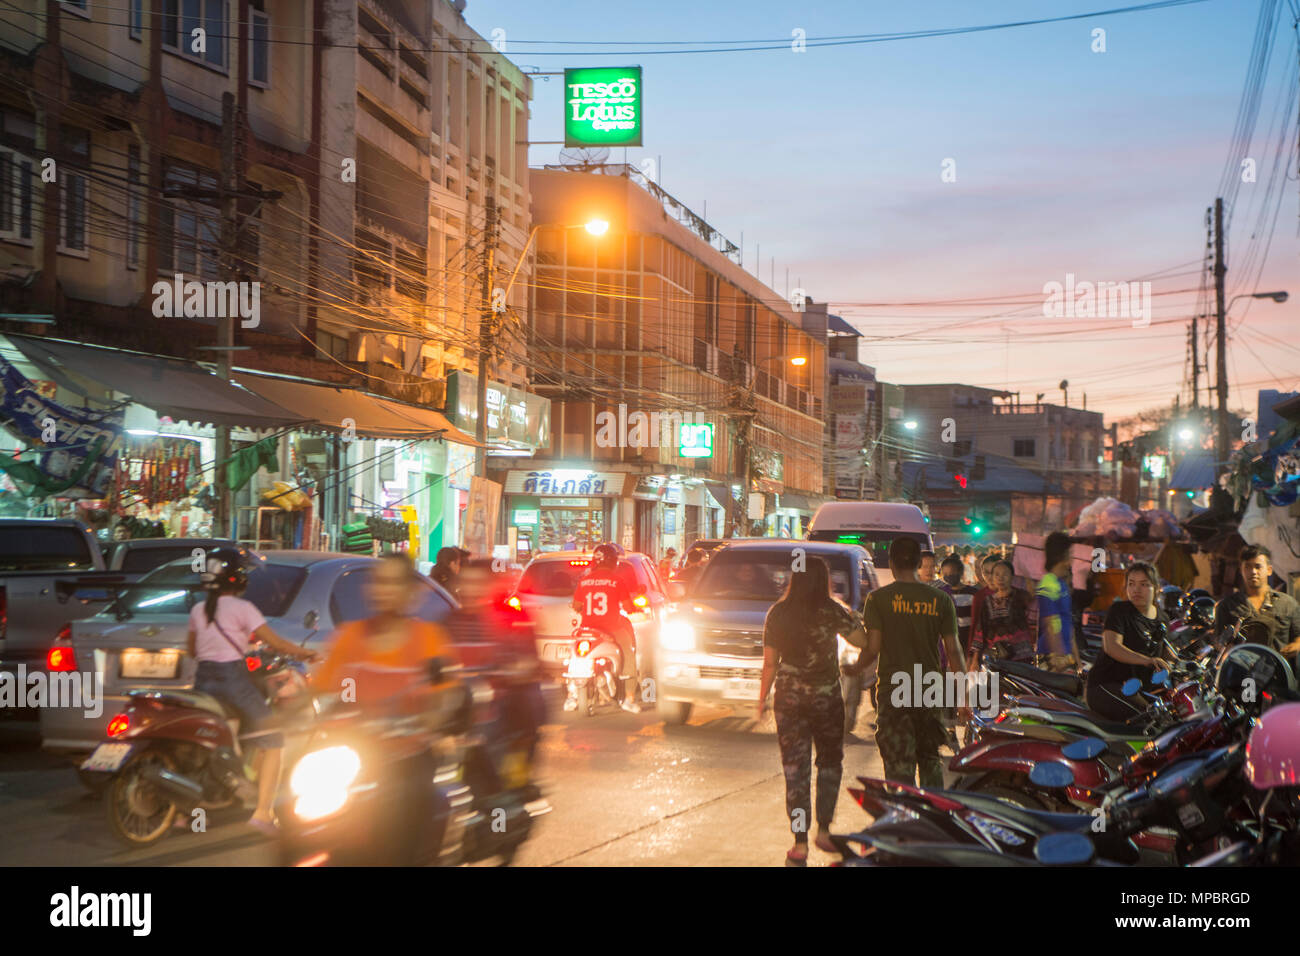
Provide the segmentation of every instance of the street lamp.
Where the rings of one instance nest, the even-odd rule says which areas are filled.
[[[904,428],[909,431],[914,431],[918,428],[918,423],[914,420],[908,420],[903,423]]]
[[[503,302],[508,296],[522,264],[525,260],[531,244],[537,233],[543,227],[543,223],[533,226],[528,236],[524,247],[502,295]],[[583,229],[594,237],[604,236],[610,228],[610,223],[604,219],[594,218],[585,223],[560,226],[561,229]]]
[[[589,234],[597,237],[602,236],[609,230],[609,222],[599,219],[592,219],[583,226]]]

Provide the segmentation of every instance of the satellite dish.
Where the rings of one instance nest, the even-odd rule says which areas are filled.
[[[467,6],[467,0],[454,0],[453,7],[457,13],[463,13]]]
[[[560,153],[560,160],[561,164],[576,171],[587,171],[604,166],[608,161],[610,152],[608,147],[578,147],[562,149]]]
[[[1069,383],[1068,380],[1062,380],[1059,385],[1058,388],[1063,391],[1068,388]]]

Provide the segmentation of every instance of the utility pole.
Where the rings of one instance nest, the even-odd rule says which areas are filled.
[[[1218,410],[1218,424],[1216,446],[1216,460],[1221,464],[1226,463],[1230,449],[1227,401],[1228,391],[1226,365],[1226,322],[1225,285],[1226,265],[1224,256],[1223,201],[1220,197],[1215,200],[1214,215],[1215,237],[1215,263],[1214,268],[1216,303],[1216,383]]]
[[[221,199],[221,274],[227,278],[235,278],[239,272],[237,249],[239,239],[238,194],[243,184],[242,157],[239,149],[238,118],[234,92],[226,91],[222,96],[221,154],[222,158]],[[231,456],[231,431],[228,425],[218,424],[215,429],[215,466],[213,483],[217,510],[214,523],[214,536],[236,538],[238,530],[228,480],[228,463]],[[230,314],[217,320],[217,355],[218,373],[224,381],[230,381],[234,340],[235,309],[226,309]],[[253,528],[251,537],[257,538],[261,529]]]
[[[1191,340],[1191,365],[1192,385],[1191,390],[1193,410],[1199,407],[1199,350],[1197,338],[1198,334],[1198,317],[1195,313],[1191,320],[1190,336]]]
[[[482,284],[483,307],[480,318],[479,329],[476,405],[476,439],[478,446],[475,451],[475,476],[486,477],[487,406],[486,395],[488,387],[489,355],[495,350],[496,328],[496,313],[493,300],[494,271],[498,224],[497,209],[494,195],[488,194],[486,202],[485,215]]]
[[[746,381],[746,374],[739,343],[733,349],[731,360],[732,384],[730,405],[732,410],[732,418],[737,430],[737,447],[741,459],[738,470],[741,477],[741,496],[738,520],[729,520],[725,538],[734,537],[737,526],[743,531],[747,530],[749,493],[752,465],[751,434],[755,403],[753,392]]]

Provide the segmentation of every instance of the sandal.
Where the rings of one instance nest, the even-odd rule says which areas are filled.
[[[792,848],[786,853],[785,866],[790,867],[807,867],[807,850],[805,844],[803,849],[799,850]]]
[[[813,841],[815,846],[820,850],[827,853],[835,854],[840,852],[831,840],[828,835],[819,833]]]

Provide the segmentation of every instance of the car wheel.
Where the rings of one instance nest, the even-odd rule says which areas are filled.
[[[679,701],[661,701],[658,705],[664,715],[666,722],[675,725],[686,725],[691,715],[694,706],[689,702]]]

